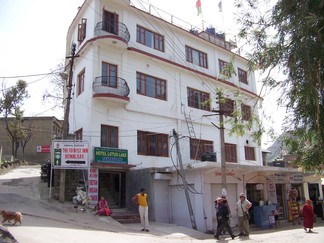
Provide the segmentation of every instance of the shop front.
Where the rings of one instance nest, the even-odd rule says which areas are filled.
[[[91,199],[91,204],[97,204],[98,200],[103,196],[107,200],[109,207],[114,208],[120,208],[125,207],[126,193],[126,173],[132,166],[128,165],[128,154],[127,150],[118,149],[114,148],[102,147],[94,147],[94,159],[90,167],[88,175],[88,181],[89,185],[88,190],[88,194]]]

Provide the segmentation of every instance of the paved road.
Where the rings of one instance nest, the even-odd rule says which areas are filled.
[[[132,224],[122,225],[111,218],[106,218],[95,216],[89,212],[82,213],[80,210],[76,213],[71,203],[66,203],[62,204],[56,201],[48,200],[48,194],[47,183],[41,182],[39,176],[40,167],[34,167],[28,166],[18,168],[5,175],[0,175],[0,209],[4,209],[23,212],[24,216],[22,226],[12,226],[8,224],[3,224],[20,243],[33,243],[44,242],[48,243],[65,242],[75,242],[80,243],[93,241],[97,243],[104,242],[135,242],[133,243],[152,242],[164,243],[177,242],[183,243],[192,242],[215,242],[212,236],[198,231],[170,224],[155,223],[151,222],[151,231],[148,233],[139,231],[140,227],[138,224]],[[243,242],[278,243],[283,242],[285,243],[324,242],[324,222],[322,221],[315,226],[314,233],[305,233],[300,226],[293,226],[284,222],[279,229],[263,230],[252,228],[250,237],[241,237],[233,240],[228,236],[221,236],[220,242],[236,242],[245,241]],[[237,233],[237,228],[233,230]]]

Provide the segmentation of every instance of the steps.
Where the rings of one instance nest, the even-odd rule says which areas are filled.
[[[127,210],[125,209],[115,209],[117,210],[113,210],[113,214],[110,216],[117,221],[122,224],[127,224],[140,223],[140,217],[138,213],[136,212],[125,211]]]

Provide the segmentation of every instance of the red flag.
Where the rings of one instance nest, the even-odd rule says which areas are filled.
[[[201,4],[201,0],[197,0],[196,5],[197,11],[197,15],[201,14],[202,12]]]

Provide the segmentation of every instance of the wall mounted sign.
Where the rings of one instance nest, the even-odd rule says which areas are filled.
[[[119,149],[115,148],[101,147],[94,147],[94,162],[97,163],[117,164],[128,164],[128,150]]]

